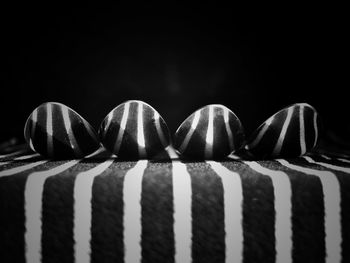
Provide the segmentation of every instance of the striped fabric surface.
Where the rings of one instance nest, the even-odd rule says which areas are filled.
[[[161,161],[120,161],[101,150],[83,159],[75,160],[49,161],[32,152],[18,149],[14,152],[0,155],[0,262],[85,262],[175,262],[179,263],[196,262],[284,262],[350,262],[350,157],[316,153],[300,158],[257,161],[247,161],[229,158],[222,161],[192,162],[171,158]]]

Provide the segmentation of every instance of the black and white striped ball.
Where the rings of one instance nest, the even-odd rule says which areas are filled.
[[[76,112],[70,108],[60,103],[52,102],[48,102],[42,104],[35,109],[28,118],[25,124],[24,131],[24,136],[31,149],[48,158],[57,158],[61,159],[76,158],[81,158],[97,150],[100,145],[97,134],[91,125],[82,117]]]
[[[247,150],[256,158],[264,159],[273,158],[297,157],[303,155],[313,149],[317,143],[321,128],[321,121],[317,112],[314,107],[306,103],[296,103],[279,111],[268,119],[258,127],[248,139],[245,148]]]
[[[165,151],[165,149],[170,143],[170,136],[168,128],[165,122],[158,112],[151,106],[144,102],[136,100],[131,100],[119,105],[110,112],[101,123],[99,131],[100,139],[105,148],[122,159],[149,159]]]
[[[196,111],[191,115],[180,125],[175,134],[174,143],[174,147],[181,156],[196,159],[219,159],[227,156],[241,147],[244,141],[244,129],[239,119],[233,112],[223,105],[215,104],[211,105],[208,105]]]

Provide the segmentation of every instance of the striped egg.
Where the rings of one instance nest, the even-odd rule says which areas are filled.
[[[75,111],[68,107],[60,103],[52,102],[48,102],[42,104],[35,109],[27,119],[24,129],[24,136],[31,149],[46,157],[51,158],[65,159],[72,158],[81,158],[97,150],[100,145],[97,134],[89,123]]]
[[[233,112],[223,105],[214,104],[212,105],[208,105],[196,111],[191,115],[180,125],[175,134],[174,143],[174,147],[181,156],[194,159],[215,159],[224,158],[241,147],[244,140],[244,129],[239,119]]]
[[[317,143],[320,131],[321,123],[318,113],[312,106],[306,103],[296,103],[279,111],[268,119],[262,124],[259,127],[248,139],[245,148],[249,152],[256,158],[265,159],[287,157],[297,157],[302,155],[313,149]]]
[[[144,102],[136,100],[130,100],[117,106],[107,115],[100,125],[99,134],[101,141],[105,148],[122,159],[149,159],[160,153],[164,152],[166,147],[170,144],[170,135],[166,123],[157,111],[152,107]]]

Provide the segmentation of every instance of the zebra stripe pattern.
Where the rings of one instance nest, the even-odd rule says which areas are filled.
[[[282,165],[287,167],[301,172],[319,177],[322,185],[324,197],[325,215],[325,243],[327,259],[326,262],[340,262],[341,256],[340,250],[341,248],[341,237],[340,202],[341,199],[340,194],[340,188],[338,180],[335,174],[331,172],[327,171],[321,171],[309,168],[302,167],[292,164],[285,160],[278,160]],[[316,162],[311,161],[312,164]]]
[[[181,156],[193,159],[218,159],[226,157],[231,153],[237,150],[242,146],[244,139],[244,131],[241,122],[233,112],[223,105],[215,104],[212,105],[208,105],[196,111],[187,118],[178,128],[175,134],[174,143],[174,147]]]
[[[24,136],[31,149],[48,158],[58,159],[81,158],[90,154],[97,150],[100,145],[97,135],[92,126],[76,112],[63,104],[54,102],[47,102],[37,107],[27,119],[24,129]]]
[[[244,149],[257,159],[264,159],[288,157],[297,157],[309,152],[316,146],[320,132],[321,122],[318,113],[311,105],[304,103],[296,103],[279,111],[264,122],[248,139]]]
[[[0,221],[0,253],[2,262],[49,262],[53,260],[60,262],[182,262],[321,262],[332,263],[349,262],[350,228],[350,197],[348,193],[350,185],[350,158],[332,161],[328,156],[316,155],[301,158],[269,160],[256,162],[239,160],[219,162],[214,161],[182,163],[178,160],[157,163],[144,160],[133,162],[119,162],[112,158],[102,158],[104,152],[97,152],[81,160],[59,161],[47,161],[36,166],[10,173],[6,172],[21,167],[29,155],[15,156],[12,162],[0,168],[0,208],[3,212]]]
[[[105,148],[122,159],[134,160],[154,158],[158,155],[164,154],[166,149],[170,143],[170,136],[168,128],[165,122],[156,110],[146,103],[141,101],[131,100],[119,105],[110,112],[102,122],[100,126],[99,133],[101,141]]]

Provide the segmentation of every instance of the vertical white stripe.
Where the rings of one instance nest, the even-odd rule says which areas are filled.
[[[226,258],[225,262],[229,263],[234,262],[243,262],[243,245],[244,241],[243,236],[243,232],[242,219],[243,213],[242,209],[243,197],[242,183],[239,174],[229,170],[221,164],[217,162],[210,161],[209,163],[214,171],[221,177],[223,185],[224,193],[224,200],[225,222],[225,234]]]
[[[29,146],[34,152],[35,150],[33,143],[32,138],[29,138]]]
[[[0,173],[0,177],[12,175],[28,170],[45,163],[48,161],[46,160],[41,160],[43,161],[39,161],[16,167],[1,171]]]
[[[232,132],[229,121],[229,112],[227,108],[223,107],[223,113],[225,125],[226,131],[228,135],[228,139],[231,152],[232,151],[234,150],[234,141]]]
[[[302,105],[300,105],[299,110],[299,117],[300,131],[299,129],[300,135],[300,140],[301,154],[302,156],[305,152],[306,154],[306,149],[305,134],[304,117],[304,106]]]
[[[49,156],[52,156],[53,154],[53,131],[52,114],[52,105],[49,103],[46,104],[47,112],[47,120],[46,124],[47,136],[47,151]]]
[[[33,134],[33,130],[35,130],[35,126],[37,123],[38,114],[38,110],[36,109],[35,109],[32,114],[32,121],[34,125],[33,124],[34,128],[32,126],[32,136]]]
[[[114,110],[108,114],[107,117],[107,122],[103,130],[103,135],[105,136],[107,132],[112,121],[113,116],[114,114]],[[125,107],[127,103],[125,103],[123,113],[123,115],[125,111]]]
[[[291,164],[285,160],[276,160],[283,165],[293,170],[312,175],[317,176],[320,180],[322,185],[323,191],[324,200],[325,218],[325,235],[326,257],[326,263],[332,263],[341,262],[341,245],[342,241],[341,218],[341,203],[340,186],[337,177],[332,173],[328,171],[322,171],[303,167]]]
[[[32,139],[35,135],[35,133],[37,122],[38,111],[36,108],[33,112],[31,117],[32,121],[31,133],[29,139],[29,145],[32,150],[35,151],[32,141]]]
[[[269,176],[271,178],[274,190],[275,204],[275,238],[276,242],[275,246],[276,254],[276,262],[287,263],[292,262],[292,219],[291,221],[292,211],[291,198],[292,194],[291,189],[291,184],[289,178],[287,174],[281,171],[277,171],[268,169],[262,166],[256,162],[244,162],[251,168],[259,173]]]
[[[350,168],[334,165],[322,162],[315,161],[311,158],[307,156],[303,156],[302,158],[303,158],[309,162],[312,163],[320,165],[325,167],[331,169],[338,171],[340,171],[346,173],[350,173]]]
[[[245,147],[247,149],[251,149],[255,147],[259,143],[266,132],[274,119],[274,116],[272,116],[264,123],[262,128],[256,137],[250,144]]]
[[[180,153],[185,151],[188,144],[199,122],[200,117],[201,113],[201,111],[199,110],[195,112],[194,118],[192,122],[191,127],[189,131],[186,135],[184,140],[179,148]]]
[[[317,120],[317,114],[315,111],[314,114],[313,122],[315,134],[314,146],[316,145],[318,137],[318,133]]]
[[[82,154],[80,149],[73,132],[71,125],[71,121],[69,115],[68,108],[63,106],[61,109],[63,119],[65,128],[70,142],[72,148],[75,154],[79,156],[80,155]]]
[[[163,147],[167,147],[168,145],[168,143],[166,139],[160,124],[160,116],[158,112],[154,111],[154,116],[155,122],[157,133],[163,146]]]
[[[78,159],[73,161],[67,162],[55,168],[43,171],[35,172],[31,173],[28,177],[25,187],[25,191],[24,195],[25,205],[24,209],[25,211],[25,246],[26,248],[25,253],[26,263],[36,263],[41,262],[41,245],[42,223],[41,219],[42,213],[42,197],[44,185],[47,178],[54,175],[58,174],[68,169],[74,165],[78,163]]]
[[[123,194],[124,202],[124,239],[125,255],[124,262],[132,262],[134,263],[141,262],[141,203],[142,181],[143,175],[145,170],[147,166],[147,160],[141,160],[136,163],[135,167],[134,167],[127,172],[124,178]]]
[[[214,120],[214,106],[210,105],[209,107],[208,126],[207,130],[206,137],[205,154],[204,152],[206,158],[212,158],[213,154],[213,150],[214,132],[213,122]]]
[[[274,156],[278,156],[280,152],[286,135],[287,129],[289,126],[291,119],[293,111],[293,108],[289,107],[287,112],[287,116],[284,123],[283,124],[280,135],[279,136],[278,140],[274,148],[272,155]]]
[[[124,106],[124,109],[122,117],[120,124],[120,126],[117,137],[114,147],[114,153],[118,154],[121,144],[126,126],[128,119],[130,106],[130,102],[126,102]],[[108,127],[106,127],[105,130],[107,132]],[[110,124],[110,121],[109,122]]]
[[[94,178],[103,172],[113,163],[113,159],[111,159],[106,161],[87,171],[79,173],[75,179],[74,190],[74,227],[73,231],[75,244],[74,249],[74,255],[76,263],[83,263],[90,262],[90,256],[91,250],[90,246],[91,234],[91,207],[92,189]]]
[[[138,147],[139,157],[144,158],[146,157],[145,142],[144,134],[143,115],[143,104],[140,102],[138,102],[138,108],[137,127],[137,139]]]
[[[192,247],[192,197],[191,178],[188,172],[187,173],[186,165],[178,161],[173,161],[172,166],[173,164],[173,193],[174,215],[174,228],[175,250],[175,263],[188,263],[192,262],[192,253],[191,255]]]

